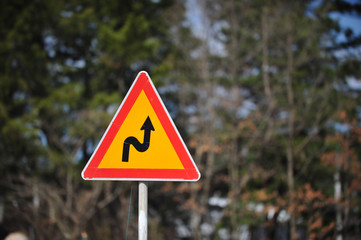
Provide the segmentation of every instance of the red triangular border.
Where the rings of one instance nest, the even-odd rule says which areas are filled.
[[[200,178],[200,174],[189,152],[160,97],[149,76],[146,71],[141,71],[137,76],[127,94],[108,127],[96,149],[82,172],[83,179],[88,180],[125,180],[134,181],[138,180],[155,181],[196,181]],[[166,133],[180,160],[185,169],[130,169],[108,168],[98,168],[99,165],[120,128],[134,104],[142,90],[144,91]]]

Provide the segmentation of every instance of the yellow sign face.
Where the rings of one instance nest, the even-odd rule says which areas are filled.
[[[144,92],[145,91],[141,91],[132,108],[123,123],[98,167],[99,168],[105,168],[140,169],[184,169],[184,168],[169,139],[149,101]],[[145,144],[144,140],[147,138],[146,134],[150,134],[149,141],[149,147],[143,152],[137,150],[136,144],[129,143],[129,150],[125,145],[126,139],[133,137],[133,141],[138,141],[138,145]],[[149,116],[149,118],[153,126],[154,130],[141,129]],[[128,161],[124,161],[123,156],[123,151],[128,151]]]

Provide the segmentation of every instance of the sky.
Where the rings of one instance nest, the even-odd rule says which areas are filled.
[[[211,29],[206,27],[206,30],[204,26],[209,24],[206,19],[199,5],[199,1],[195,0],[186,0],[186,14],[187,22],[196,36],[202,39],[212,35]],[[361,35],[361,18],[355,14],[342,14],[334,12],[329,15],[333,20],[339,21],[340,26],[342,30],[351,29],[355,36]],[[222,44],[217,40],[211,37],[209,43],[212,53],[220,55],[226,55],[226,52]],[[361,89],[361,80],[357,80],[355,77],[348,81],[351,88],[359,90]],[[344,33],[339,33],[336,38],[336,42],[344,42],[347,40]],[[313,6],[311,8],[319,6],[322,0],[317,0],[312,3]],[[360,3],[360,0],[347,0],[348,2],[353,4]],[[221,28],[225,24],[220,23],[216,28]],[[344,53],[337,52],[336,54],[342,57]]]
[[[195,0],[186,0],[186,16],[187,20],[196,36],[201,38],[208,34],[206,30],[205,30],[203,25],[207,24],[207,21],[204,21],[204,15],[201,10],[199,6],[199,2]],[[330,17],[335,20],[338,20],[340,25],[343,30],[348,28],[353,31],[355,35],[361,35],[361,22],[360,17],[355,15],[349,14],[342,14],[334,12],[330,13]],[[345,41],[346,39],[344,34],[339,34],[337,41]],[[347,1],[354,4],[360,2],[360,0],[349,0]],[[217,49],[221,47],[216,45],[211,48],[215,48],[222,53],[223,49]],[[320,4],[320,0],[313,3],[314,7]]]
[[[341,27],[341,28],[345,29],[349,28],[353,31],[355,35],[360,35],[361,33],[361,19],[358,17],[353,15],[347,14],[331,13],[330,16],[332,19],[337,20],[338,20]],[[341,41],[345,41],[346,39],[344,35],[342,35],[344,34],[340,35],[338,40]]]

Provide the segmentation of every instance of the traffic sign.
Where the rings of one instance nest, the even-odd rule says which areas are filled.
[[[84,169],[82,173],[83,180],[111,180],[172,181],[196,181],[200,178],[200,174],[187,148],[169,114],[150,78],[146,72],[143,71],[139,73],[104,134],[101,140]]]

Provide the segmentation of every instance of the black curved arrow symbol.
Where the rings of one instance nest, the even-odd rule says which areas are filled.
[[[151,131],[155,131],[155,130],[149,117],[150,116],[148,116],[141,128],[140,130],[144,130],[144,138],[143,143],[140,143],[136,137],[131,136],[125,139],[124,143],[123,144],[123,149],[122,162],[128,162],[129,156],[129,151],[130,145],[133,145],[135,149],[139,152],[144,152],[149,148]]]

